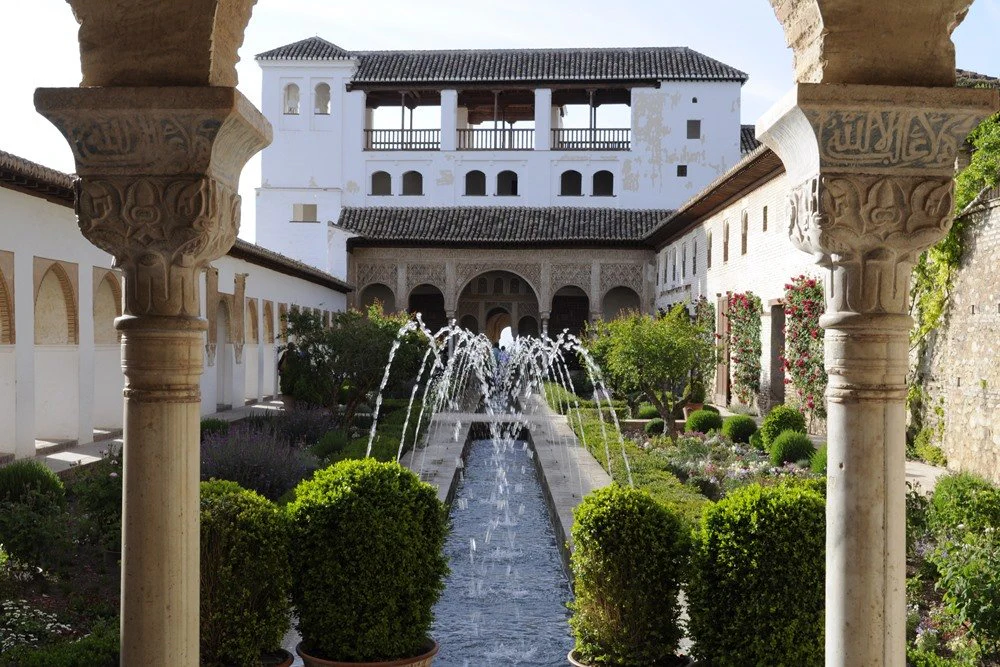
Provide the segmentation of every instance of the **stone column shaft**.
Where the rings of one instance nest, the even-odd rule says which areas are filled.
[[[828,374],[828,474],[826,560],[826,667],[886,666],[901,667],[905,664],[905,406],[909,330],[909,276],[918,254],[944,236],[952,223],[954,166],[957,152],[968,133],[998,105],[996,91],[801,83],[758,124],[758,135],[785,163],[789,186],[789,232],[794,245],[815,256],[827,273],[827,310],[821,321],[825,334],[825,363]]]
[[[199,664],[199,466],[200,380],[206,323],[201,316],[200,275],[209,262],[225,253],[234,242],[239,226],[240,199],[237,193],[239,173],[248,158],[268,143],[271,129],[258,111],[234,87],[182,87],[38,89],[35,106],[67,137],[77,162],[76,209],[82,234],[113,257],[125,276],[124,315],[115,322],[122,335],[122,361],[125,378],[123,538],[121,633],[123,666],[175,667]]]

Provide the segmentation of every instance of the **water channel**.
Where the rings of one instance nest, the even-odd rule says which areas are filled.
[[[452,569],[442,596],[435,608],[435,622],[432,633],[441,646],[434,667],[546,666],[566,664],[566,654],[572,646],[566,604],[572,596],[530,449],[524,440],[477,440],[472,443],[451,509],[452,529],[445,548]]]

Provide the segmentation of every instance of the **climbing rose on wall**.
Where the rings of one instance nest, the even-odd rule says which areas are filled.
[[[825,310],[824,288],[817,279],[802,274],[792,279],[785,287],[785,335],[786,345],[783,364],[786,375],[785,382],[793,388],[799,404],[811,422],[814,417],[826,417],[824,397],[827,381],[827,377],[824,367],[824,351],[823,332],[818,321]]]
[[[729,344],[732,379],[732,390],[740,404],[752,406],[760,388],[761,364],[761,321],[762,307],[760,298],[751,292],[743,293],[728,293]]]

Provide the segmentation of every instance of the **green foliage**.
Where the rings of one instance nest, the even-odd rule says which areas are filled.
[[[931,499],[915,485],[907,481],[907,487],[905,504],[906,512],[906,536],[907,554],[911,555],[918,540],[924,537],[928,531],[928,510]]]
[[[980,193],[997,185],[1000,180],[1000,115],[995,115],[980,124],[967,138],[974,150],[970,163],[955,179],[954,208],[957,217],[947,236],[921,255],[914,270],[911,300],[917,324],[911,336],[915,342],[923,341],[929,332],[941,325],[954,275],[960,264],[964,247],[963,233],[970,220],[962,215],[976,199]]]
[[[788,463],[794,463],[805,460],[811,460],[815,452],[815,448],[811,440],[806,434],[794,431],[784,431],[771,443],[770,454],[772,464],[778,466]]]
[[[763,440],[760,430],[758,429],[749,437],[748,443],[754,448],[762,451],[766,449]]]
[[[120,659],[118,619],[108,619],[97,624],[89,635],[69,641],[60,641],[37,648],[24,646],[16,648],[0,656],[0,666],[7,667],[118,667]]]
[[[664,420],[657,417],[658,418],[651,419],[644,427],[644,432],[648,435],[662,435],[666,429]]]
[[[732,390],[738,401],[744,405],[753,406],[760,387],[762,343],[761,342],[761,316],[763,311],[760,298],[752,292],[744,293],[727,293],[728,305],[730,362],[732,370]]]
[[[71,481],[68,488],[69,496],[75,500],[83,515],[80,524],[80,535],[83,540],[99,546],[108,551],[121,550],[122,496],[123,492],[122,455],[120,447],[112,447],[104,455],[101,460],[84,468],[81,474]]]
[[[909,667],[971,667],[968,662],[960,659],[940,656],[933,650],[918,648],[912,646],[908,646],[906,656]]]
[[[35,489],[31,489],[17,501],[5,501],[0,516],[0,542],[7,553],[18,560],[46,570],[57,568],[67,563],[71,553],[72,537],[69,524],[69,517],[62,498],[56,499],[50,494],[44,494]]]
[[[773,408],[764,419],[760,427],[761,440],[765,449],[770,450],[772,442],[783,432],[791,430],[806,434],[806,425],[804,415],[798,410],[793,407],[785,405],[778,405]]]
[[[698,347],[694,371],[692,373],[692,379],[695,384],[701,384],[702,391],[714,376],[721,356],[720,346],[716,343],[716,328],[715,305],[702,295],[694,301],[695,310],[694,321],[704,344]],[[704,395],[701,400],[691,402],[704,402]]]
[[[702,358],[713,353],[702,328],[691,319],[682,303],[662,317],[630,313],[610,322],[600,321],[588,330],[587,345],[588,349],[617,389],[627,394],[638,392],[657,408],[660,416],[673,431],[672,415],[677,399],[677,390],[685,385]]]
[[[228,481],[211,481],[201,483],[201,628],[200,632],[202,665],[223,667],[230,664],[252,665],[258,661],[261,653],[279,648],[289,625],[289,591],[291,583],[288,556],[289,546],[285,516],[264,497]]]
[[[206,418],[201,420],[200,427],[200,432],[202,440],[210,436],[218,435],[228,433],[231,423],[223,419],[215,418]]]
[[[963,532],[980,532],[988,528],[1000,528],[1000,490],[985,480],[970,473],[956,473],[943,476],[937,482],[928,511],[927,522],[931,531],[938,534],[959,534]]]
[[[933,429],[926,427],[919,431],[914,440],[913,451],[915,456],[929,464],[943,467],[947,465],[947,460],[942,450],[937,446],[933,442],[935,435]]]
[[[390,660],[419,654],[432,623],[432,608],[439,596],[448,570],[442,547],[448,530],[447,512],[432,486],[421,482],[415,474],[396,464],[365,460],[342,462],[320,471],[297,487],[295,500],[288,506],[294,549],[291,556],[293,579],[292,595],[298,615],[298,628],[310,653],[328,659],[346,661]]]
[[[828,447],[827,443],[823,443],[812,455],[810,462],[810,468],[815,474],[824,475],[827,473]]]
[[[572,532],[574,548],[571,558],[575,594],[570,622],[576,641],[575,652],[587,665],[642,666],[665,663],[674,655],[683,633],[679,624],[679,608],[677,599],[687,554],[689,540],[684,522],[676,510],[653,500],[646,492],[613,484],[588,494],[575,510]]]
[[[821,495],[797,485],[751,486],[739,489],[706,509],[693,539],[691,580],[687,588],[690,618],[689,633],[694,641],[694,655],[710,660],[714,667],[761,665],[807,667],[823,665],[823,642],[825,515],[824,500]]]
[[[644,403],[640,405],[637,416],[638,419],[651,419],[659,417],[659,412],[656,407],[648,403]]]
[[[818,279],[801,274],[785,284],[784,301],[786,351],[783,360],[783,366],[789,378],[791,387],[795,393],[798,404],[804,408],[810,417],[826,417],[824,395],[828,378],[824,366],[824,342],[823,331],[819,323],[820,317],[825,311],[825,298],[823,286]]]
[[[708,433],[712,431],[717,431],[722,429],[724,423],[721,415],[715,412],[707,410],[699,410],[690,414],[686,422],[685,429],[689,432]]]
[[[58,502],[63,502],[65,491],[62,481],[44,464],[34,459],[21,459],[0,467],[0,501],[19,502],[36,492],[46,496]]]
[[[969,531],[962,537],[941,542],[928,558],[938,569],[938,586],[943,592],[943,599],[948,613],[960,623],[968,625],[971,635],[987,657],[1000,657],[1000,607],[997,603],[1000,598],[1000,570],[997,566],[1000,561],[1000,535],[995,527],[987,527],[980,533]]]
[[[751,438],[758,430],[756,422],[752,417],[745,415],[733,415],[724,420],[722,426],[722,434],[729,438],[733,443],[749,443]]]
[[[320,461],[329,461],[344,451],[348,446],[351,440],[350,436],[347,432],[340,430],[332,430],[324,434],[317,443],[310,448],[313,455]]]
[[[321,318],[309,312],[293,312],[288,317],[288,334],[295,339],[294,348],[290,345],[284,358],[291,366],[282,370],[283,375],[290,375],[290,393],[298,400],[327,407],[344,403],[344,425],[351,425],[356,410],[381,383],[390,352],[408,318],[404,315],[386,315],[377,303],[363,312],[354,310],[337,313],[330,327],[325,326]],[[393,384],[411,378],[415,375],[423,348],[422,334],[412,332],[405,336],[395,356],[389,382]]]

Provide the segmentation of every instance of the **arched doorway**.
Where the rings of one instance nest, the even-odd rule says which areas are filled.
[[[447,324],[447,317],[444,304],[444,295],[440,289],[430,284],[421,284],[414,288],[409,296],[408,312],[412,315],[420,312],[424,323],[432,332],[436,331]]]
[[[232,369],[232,357],[233,353],[232,346],[229,342],[231,325],[230,321],[229,310],[225,303],[220,300],[216,307],[216,409],[220,411],[230,409],[233,405],[231,385]]]
[[[539,308],[537,296],[531,284],[523,277],[510,271],[500,270],[493,270],[472,277],[460,292],[457,311],[460,322],[473,321],[481,325],[481,332],[493,341],[499,341],[503,330],[509,327],[511,330],[508,335],[511,339],[519,333],[518,323],[527,318],[538,322]]]
[[[358,302],[361,309],[366,309],[375,302],[381,303],[383,312],[388,313],[396,312],[395,296],[393,292],[387,285],[380,283],[376,283],[367,286],[361,291]]]
[[[576,286],[565,286],[558,289],[553,296],[548,330],[550,336],[555,337],[564,330],[568,330],[571,334],[579,336],[589,317],[589,298],[584,290]]]
[[[534,337],[538,337],[539,333],[538,321],[534,317],[526,316],[519,319],[517,332],[519,336]]]
[[[479,334],[479,327],[478,320],[473,315],[464,315],[460,321],[460,326],[474,334]]]
[[[632,289],[627,287],[619,286],[608,291],[603,298],[602,309],[603,316],[605,320],[612,320],[629,311],[639,311],[641,302],[639,295]]]

